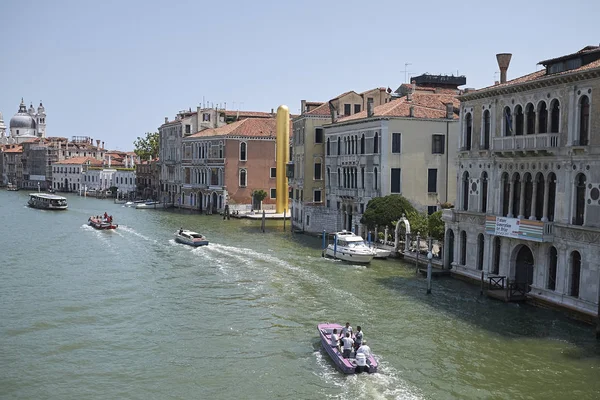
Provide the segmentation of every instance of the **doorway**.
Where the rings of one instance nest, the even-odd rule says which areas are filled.
[[[522,245],[518,251],[515,261],[515,282],[519,288],[524,289],[526,293],[531,290],[531,286],[533,282],[533,274],[534,260],[533,255],[531,251],[528,246]]]

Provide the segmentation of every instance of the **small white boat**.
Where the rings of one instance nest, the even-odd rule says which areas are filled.
[[[28,202],[28,205],[33,208],[53,210],[65,210],[68,208],[67,199],[64,197],[53,194],[43,193],[30,193],[30,198]]]
[[[175,238],[176,242],[193,246],[197,247],[198,246],[204,246],[209,244],[208,239],[204,236],[196,232],[191,231],[187,230],[180,230],[175,233]]]
[[[8,183],[6,188],[7,188],[8,191],[18,191],[19,189],[16,184],[12,183]]]
[[[372,248],[372,249],[375,253],[374,259],[375,258],[380,259],[384,259],[390,256],[391,252],[392,251],[384,249],[378,248]]]
[[[135,208],[138,209],[147,209],[151,208],[152,209],[156,208],[160,208],[163,206],[161,202],[157,201],[145,201],[147,202],[137,203],[135,204]]]
[[[134,201],[126,201],[124,204],[125,206],[130,207],[134,207],[138,204],[145,203],[150,201],[152,200],[138,200]]]
[[[362,237],[354,234],[354,233],[343,230],[343,231],[335,233],[334,243],[327,246],[324,253],[325,256],[354,263],[369,264],[376,254],[375,251],[366,245]]]

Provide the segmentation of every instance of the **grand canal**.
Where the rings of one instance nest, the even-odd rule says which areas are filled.
[[[282,222],[270,222],[262,234],[260,223],[173,211],[135,210],[104,200],[68,196],[69,210],[61,213],[26,208],[27,192],[0,192],[1,237],[0,268],[0,398],[13,399],[357,399],[600,399],[600,346],[594,338],[594,328],[565,319],[556,312],[497,302],[480,297],[477,288],[452,279],[434,280],[432,295],[425,295],[426,281],[415,275],[413,266],[395,260],[377,261],[365,268],[322,259],[319,239],[282,231]],[[382,366],[379,374],[346,377],[337,372],[321,350],[315,326],[320,321],[350,321],[354,327],[361,325]],[[206,234],[212,242],[208,247],[195,249],[174,243],[172,234],[180,225]],[[85,225],[89,216],[107,212],[113,215],[120,228],[113,232],[96,231]]]

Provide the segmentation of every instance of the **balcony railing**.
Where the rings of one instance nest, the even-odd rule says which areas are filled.
[[[512,151],[510,152],[519,151],[546,151],[555,149],[559,147],[559,133],[546,133],[544,134],[526,135],[499,137],[493,138],[493,151],[495,152]]]

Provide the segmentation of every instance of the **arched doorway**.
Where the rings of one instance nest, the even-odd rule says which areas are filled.
[[[218,203],[218,196],[216,192],[213,192],[212,194],[212,198],[211,203],[210,212],[213,213],[217,210]]]
[[[69,191],[69,182],[67,178],[65,178],[64,183],[64,191],[67,192]]]
[[[522,245],[518,248],[515,260],[515,282],[519,288],[523,289],[527,292],[530,291],[533,280],[534,257],[529,247],[525,245]]]

